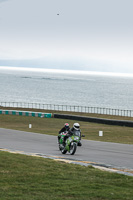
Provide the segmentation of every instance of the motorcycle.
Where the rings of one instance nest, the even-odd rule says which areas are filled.
[[[78,144],[80,144],[80,131],[76,130],[78,131],[75,131],[74,135],[68,137],[65,142],[65,145],[63,144],[64,138],[67,134],[69,132],[64,132],[60,134],[59,145],[59,150],[60,150],[62,154],[66,154],[68,152],[72,155],[74,155],[76,151],[77,147],[78,146],[82,146]],[[83,134],[81,137],[85,137]]]

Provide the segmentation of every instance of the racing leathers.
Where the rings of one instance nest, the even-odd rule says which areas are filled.
[[[65,126],[59,131],[58,140],[58,144],[61,137],[61,133],[66,132],[68,132],[70,129],[70,127],[65,128],[67,127]]]
[[[70,128],[68,132],[64,137],[64,138],[63,142],[65,146],[66,139],[71,136],[74,135],[78,135],[80,137],[80,141],[78,142],[78,146],[82,146],[81,141],[81,130],[79,129],[80,130],[76,130],[73,126],[71,129]]]

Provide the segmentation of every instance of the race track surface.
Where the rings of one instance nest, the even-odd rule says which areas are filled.
[[[114,143],[102,142],[86,140],[82,140],[82,147],[77,147],[77,151],[76,151],[75,155],[69,155],[69,152],[65,155],[61,154],[58,147],[57,141],[57,137],[48,135],[34,133],[15,130],[6,129],[0,128],[0,149],[8,149],[12,151],[22,151],[28,153],[32,153],[41,154],[58,158],[60,158],[77,161],[86,161],[91,163],[95,162],[102,166],[106,165],[107,166],[111,166],[112,168],[116,168],[133,169],[133,145],[123,144]]]

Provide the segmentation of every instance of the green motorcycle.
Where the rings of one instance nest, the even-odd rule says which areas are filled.
[[[77,147],[80,142],[80,131],[76,131],[74,134],[74,135],[68,137],[65,142],[65,146],[63,143],[65,135],[66,137],[67,132],[64,132],[60,134],[59,145],[59,150],[60,150],[62,154],[66,154],[68,152],[72,155],[74,155],[76,151]],[[85,137],[83,134],[82,137]]]

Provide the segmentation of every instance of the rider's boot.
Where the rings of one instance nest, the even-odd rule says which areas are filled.
[[[63,138],[63,143],[62,143],[65,148],[65,146],[66,144],[64,139]]]
[[[82,144],[80,140],[78,143],[78,146],[82,146]]]

